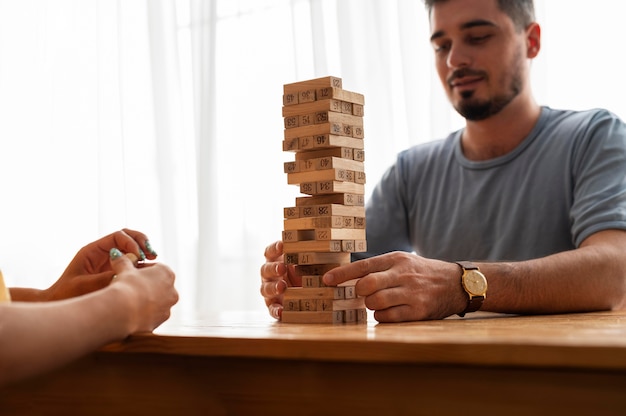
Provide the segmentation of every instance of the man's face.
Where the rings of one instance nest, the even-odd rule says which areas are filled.
[[[451,103],[462,116],[469,120],[483,120],[499,112],[517,96],[523,88],[527,74],[525,47],[525,32],[517,32],[511,19],[498,8],[497,0],[449,0],[434,4],[431,14],[431,43],[435,51],[435,59],[437,71]]]

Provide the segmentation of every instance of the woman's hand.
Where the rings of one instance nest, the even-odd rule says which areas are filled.
[[[112,248],[117,248],[125,254],[133,254],[140,261],[156,259],[157,255],[152,248],[146,235],[138,231],[124,229],[108,235],[87,245],[80,249],[58,280],[49,288],[41,292],[42,300],[58,300],[78,296],[101,289],[109,285],[115,273],[110,266],[109,253]]]

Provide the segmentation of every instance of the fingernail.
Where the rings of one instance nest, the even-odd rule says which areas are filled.
[[[286,282],[284,280],[280,280],[278,281],[277,281],[275,286],[276,294],[280,294],[286,290],[287,286]]]
[[[325,284],[332,285],[334,280],[334,276],[331,274],[325,274],[322,278],[322,279]]]
[[[140,249],[139,248],[140,260],[144,261],[145,259],[146,261],[146,256],[144,252]]]
[[[156,256],[157,254],[153,249],[150,243],[150,241],[146,240],[145,244],[146,248],[150,254]]]
[[[112,248],[109,253],[111,259],[116,259],[122,256],[123,255],[121,251],[120,250],[116,248]]]

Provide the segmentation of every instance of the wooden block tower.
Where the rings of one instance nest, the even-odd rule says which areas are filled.
[[[283,239],[285,264],[295,265],[296,273],[302,277],[302,287],[290,287],[284,294],[282,323],[345,323],[366,322],[367,316],[363,298],[356,297],[354,287],[356,281],[347,282],[338,287],[323,287],[322,276],[328,270],[351,261],[351,252],[366,252],[364,193],[365,182],[363,133],[364,95],[343,90],[341,78],[332,76],[284,85],[283,105],[284,129],[283,151],[295,153],[295,160],[284,164],[288,184],[299,186],[302,197],[296,197],[295,206],[285,208]]]

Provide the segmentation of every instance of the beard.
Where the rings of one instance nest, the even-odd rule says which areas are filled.
[[[512,84],[507,93],[498,95],[487,99],[473,99],[474,91],[467,91],[461,94],[462,98],[463,98],[459,104],[455,106],[456,111],[467,120],[474,121],[484,120],[498,113],[512,101],[521,91],[520,85],[516,84]]]
[[[502,82],[504,85],[504,91],[486,99],[479,99],[474,97],[476,91],[465,91],[461,93],[461,99],[458,104],[454,105],[455,110],[466,119],[472,121],[478,121],[486,119],[498,113],[504,108],[516,97],[520,94],[523,86],[522,69],[523,65],[521,57],[516,57],[515,62],[511,67],[515,69],[509,80]],[[453,74],[449,81],[450,82],[455,78],[470,75],[479,75],[488,81],[488,76],[485,72],[467,69],[460,69]]]

